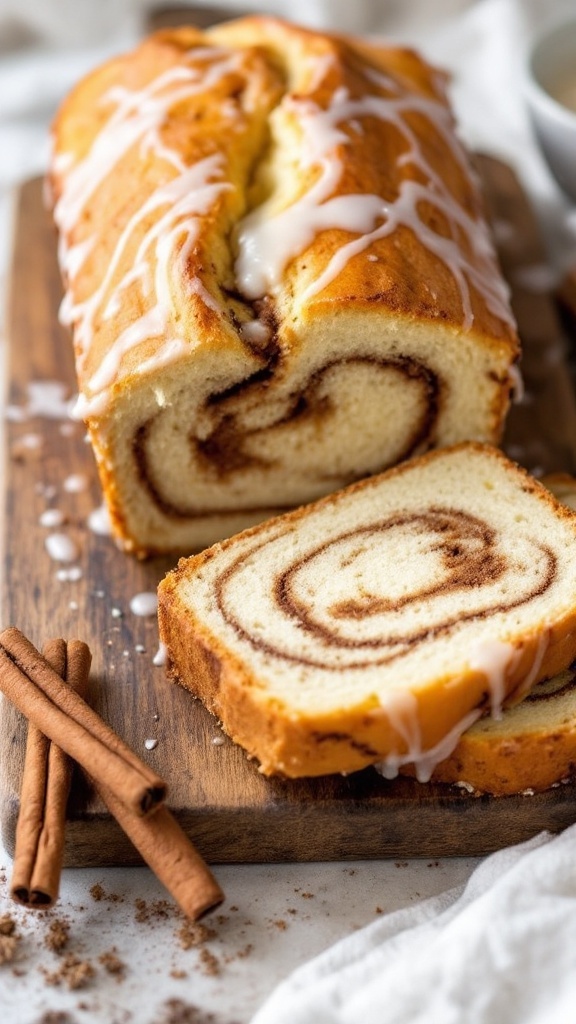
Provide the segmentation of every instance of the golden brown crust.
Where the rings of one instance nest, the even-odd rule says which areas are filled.
[[[367,69],[375,67],[412,92],[445,104],[440,75],[409,50],[374,48],[327,34],[318,34],[267,18],[249,18],[203,33],[189,28],[166,30],[147,39],[134,51],[111,61],[84,79],[66,100],[53,126],[55,154],[70,153],[77,159],[84,157],[113,109],[105,98],[113,88],[143,89],[164,71],[187,65],[189,51],[216,44],[244,54],[243,67],[220,78],[209,93],[186,99],[171,110],[161,140],[178,152],[188,165],[216,152],[227,152],[225,177],[235,183],[234,191],[223,193],[207,221],[203,222],[191,259],[189,275],[199,274],[211,294],[221,303],[223,278],[230,273],[230,255],[222,252],[222,240],[246,208],[248,179],[254,175],[254,165],[265,155],[266,137],[262,122],[289,88],[325,108],[338,87],[348,89],[351,97],[386,95],[386,90],[367,77]],[[462,327],[461,293],[450,270],[409,228],[401,225],[391,235],[374,242],[369,250],[379,261],[367,262],[365,252],[351,259],[335,280],[309,302],[306,317],[324,316],[325,305],[366,307],[412,320],[441,321],[444,326]],[[98,188],[68,239],[69,246],[86,236],[88,222],[101,226],[101,241],[74,284],[76,302],[91,293],[111,259],[120,231],[129,214],[141,208],[157,179],[158,163],[152,152],[143,160],[141,147],[134,146]],[[394,200],[404,181],[423,177],[411,163],[397,163],[408,144],[400,131],[376,118],[364,117],[361,132],[346,126],[346,135],[354,134],[354,145],[339,145],[337,154],[343,170],[334,197],[362,191]],[[407,114],[407,124],[415,134],[423,158],[444,181],[456,202],[471,216],[481,221],[481,199],[467,167],[460,164],[452,148],[424,114]],[[351,238],[348,233],[334,229],[320,233],[287,270],[285,294],[296,294],[322,273],[334,251]],[[80,382],[83,386],[103,361],[119,331],[142,313],[142,300],[136,289],[127,289],[119,316],[99,321],[86,361],[80,365]],[[224,341],[213,311],[193,297],[179,298],[178,320],[184,317],[190,333],[207,344],[221,345]],[[472,287],[473,332],[490,344],[500,344],[518,352],[513,329],[490,313],[482,296]],[[248,84],[261,101],[252,123],[230,144],[230,128],[217,112]],[[330,57],[327,73],[317,86],[309,90],[311,57]],[[437,209],[420,204],[420,218],[441,233],[450,231]],[[150,227],[152,213],[143,223],[115,274],[115,280],[125,273],[143,232]],[[311,168],[307,175],[299,171],[291,201],[307,190],[316,172]],[[132,361],[148,358],[154,351],[154,338],[146,346],[125,356],[128,372]],[[50,178],[55,202],[60,198],[62,175],[53,167]],[[463,232],[458,241],[474,265],[474,256]],[[300,55],[310,62],[296,68],[289,65]],[[432,296],[428,282],[435,281]]]

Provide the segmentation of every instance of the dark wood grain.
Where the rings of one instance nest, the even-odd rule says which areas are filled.
[[[90,644],[94,656],[92,682],[95,706],[128,743],[163,775],[169,784],[169,806],[208,860],[224,862],[340,859],[484,854],[544,830],[559,831],[576,820],[576,787],[568,784],[539,795],[500,798],[474,797],[456,787],[421,785],[407,778],[387,783],[371,769],[348,776],[289,782],[264,779],[240,749],[229,743],[213,745],[220,729],[204,709],[151,663],[157,647],[156,622],[132,615],[128,602],[138,592],[152,590],[171,563],[167,559],[140,563],[118,552],[110,538],[96,536],[86,526],[87,515],[101,500],[90,449],[79,424],[68,437],[64,421],[37,417],[6,424],[7,478],[2,624],[16,624],[39,646],[49,636],[79,637]],[[30,381],[64,381],[73,394],[74,382],[70,340],[56,320],[62,290],[56,268],[54,231],[42,206],[40,181],[23,186],[17,214],[9,322],[10,352],[10,403],[24,407]],[[525,463],[548,469],[575,469],[576,413],[558,322],[550,298],[516,286],[514,299],[527,347],[525,362],[529,403],[513,409],[506,443],[525,452]],[[138,855],[105,810],[78,777],[74,786],[67,834],[66,865],[138,864]],[[534,220],[513,176],[503,164],[481,160],[492,215],[513,225],[501,257],[510,280],[521,266],[544,260]],[[1,821],[5,845],[12,852],[24,750],[25,725],[14,709],[3,703],[0,726]],[[69,516],[66,531],[79,542],[82,579],[61,583],[44,548],[46,532],[38,518],[48,504],[59,508]],[[88,487],[76,495],[65,492],[64,480],[77,472],[87,475]],[[39,449],[26,448],[25,438],[32,433],[40,437]],[[144,748],[147,737],[159,740],[153,752]]]

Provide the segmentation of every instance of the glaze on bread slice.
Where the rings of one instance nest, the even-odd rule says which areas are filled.
[[[483,718],[464,733],[451,756],[436,767],[432,776],[433,781],[465,784],[479,791],[498,796],[545,790],[555,784],[573,776],[576,765],[576,665],[567,670],[536,685],[520,704],[506,710],[500,719]]]
[[[534,792],[540,791],[573,776],[576,763],[576,664],[569,669],[536,685],[518,705],[506,709],[499,719],[484,717],[464,733],[450,757],[437,766],[432,777],[435,781],[463,783],[479,791],[501,796],[527,791]],[[567,473],[552,473],[543,477],[541,481],[564,505],[576,510],[576,479]]]
[[[271,18],[254,16],[201,32],[188,28],[161,32],[87,76],[67,98],[54,124],[54,150],[50,178],[66,294],[61,317],[73,330],[80,395],[77,411],[87,422],[116,535],[124,547],[141,555],[162,551],[192,551],[285,509],[310,501],[426,449],[468,439],[498,443],[509,402],[518,345],[507,294],[493,251],[475,178],[457,136],[445,93],[445,78],[411,51],[377,46],[302,29]]]
[[[261,771],[294,777],[351,771],[377,762],[388,776],[407,763],[415,763],[419,779],[429,778],[435,764],[449,756],[460,736],[488,707],[497,713],[507,697],[519,698],[541,679],[567,668],[576,655],[576,517],[530,476],[491,446],[467,443],[428,454],[243,533],[179,563],[159,586],[159,622],[171,675],[198,696],[221,721],[229,735],[260,761]]]

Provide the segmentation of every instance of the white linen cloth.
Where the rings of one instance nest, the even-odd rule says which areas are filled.
[[[253,1019],[251,1024],[569,1024],[576,1019],[576,825],[556,838],[541,834],[529,842],[494,854],[478,867],[464,887],[455,888],[412,907],[402,909],[349,936],[293,973],[274,993]]]

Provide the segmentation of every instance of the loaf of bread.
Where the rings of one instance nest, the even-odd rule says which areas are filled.
[[[219,718],[226,732],[260,762],[261,771],[293,777],[351,771],[376,762],[387,776],[406,764],[415,764],[419,779],[427,780],[436,764],[448,757],[463,733],[488,709],[497,714],[505,700],[521,698],[535,683],[568,667],[576,655],[576,515],[494,447],[467,443],[434,451],[245,532],[180,563],[159,585],[159,631],[167,649],[169,673],[198,697]]]
[[[60,239],[60,259],[66,290],[61,319],[73,329],[80,396],[76,411],[88,424],[115,533],[124,547],[141,555],[164,551],[191,551],[291,507],[311,500],[430,448],[469,439],[498,443],[514,382],[518,345],[504,284],[494,256],[477,186],[447,104],[444,76],[410,52],[308,31],[268,17],[249,17],[202,32],[189,28],[162,31],[92,73],[68,96],[55,122],[49,182]]]
[[[520,703],[505,710],[498,719],[485,716],[464,733],[450,756],[435,768],[432,777],[434,781],[456,783],[498,796],[541,791],[574,776],[576,764],[576,664],[569,669],[535,685]],[[576,510],[576,479],[567,473],[552,473],[542,478],[542,482],[564,505]]]

